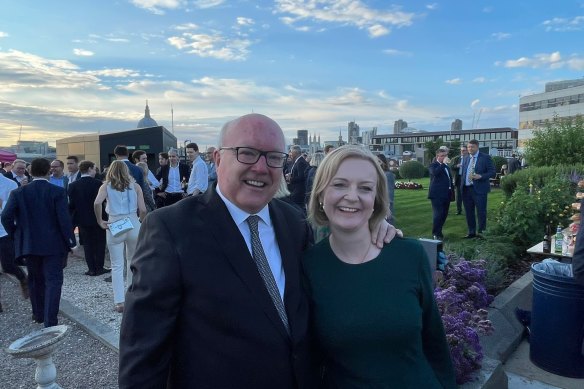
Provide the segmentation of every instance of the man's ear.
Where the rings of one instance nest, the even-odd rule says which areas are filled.
[[[219,166],[221,157],[220,150],[216,149],[213,153],[213,160],[217,168]]]

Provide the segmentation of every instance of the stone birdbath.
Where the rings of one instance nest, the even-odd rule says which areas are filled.
[[[52,355],[54,351],[63,340],[69,328],[67,325],[59,325],[41,329],[31,333],[13,342],[5,351],[9,354],[16,358],[32,358],[36,360],[37,364],[35,375],[35,380],[38,384],[37,389],[62,389],[55,381],[57,374],[55,365],[52,360]]]

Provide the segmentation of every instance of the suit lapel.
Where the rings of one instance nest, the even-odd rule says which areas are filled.
[[[207,202],[207,207],[201,210],[199,215],[207,224],[218,245],[229,262],[234,271],[242,281],[251,293],[251,298],[259,304],[266,315],[276,327],[283,337],[288,338],[288,335],[268,292],[264,282],[260,275],[252,257],[239,230],[222,200],[215,192],[214,188],[205,192],[203,201]],[[288,283],[288,274],[286,274],[286,283]]]
[[[284,302],[288,318],[292,339],[294,339],[298,331],[299,324],[296,315],[297,309],[300,302],[301,292],[299,274],[300,276],[298,253],[294,246],[294,241],[297,231],[290,231],[291,224],[282,212],[281,208],[273,201],[269,204],[270,215],[279,249],[285,274],[285,285]]]

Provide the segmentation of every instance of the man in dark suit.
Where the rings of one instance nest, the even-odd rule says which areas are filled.
[[[81,173],[79,169],[79,159],[76,155],[71,155],[66,157],[66,161],[68,172],[67,176],[68,180],[68,183],[71,183],[81,178]]]
[[[25,257],[28,274],[30,295],[34,320],[38,322],[44,322],[45,327],[57,325],[57,316],[59,308],[63,278],[63,264],[68,253],[77,245],[67,207],[67,195],[65,190],[48,182],[50,164],[48,160],[39,157],[31,162],[31,173],[34,179],[30,184],[17,188],[12,192],[2,213],[1,222],[8,233],[14,240],[16,257]]]
[[[448,215],[450,204],[450,194],[452,190],[452,176],[449,167],[443,162],[448,154],[448,150],[444,149],[438,149],[435,161],[431,163],[429,167],[430,181],[428,197],[431,201],[433,213],[433,217],[432,234],[434,239],[443,240],[443,234],[442,229]]]
[[[462,193],[468,230],[468,234],[464,238],[475,238],[477,235],[477,226],[476,219],[478,217],[478,234],[482,233],[486,229],[487,209],[487,197],[490,190],[490,178],[495,177],[495,169],[494,164],[490,156],[479,152],[479,145],[477,140],[470,140],[467,146],[469,154],[463,161],[463,171],[462,182],[463,188]],[[475,217],[475,210],[476,208],[476,218]]]
[[[95,276],[110,272],[104,268],[104,264],[106,241],[106,231],[97,223],[94,211],[94,202],[102,182],[94,178],[96,171],[95,164],[90,161],[80,161],[79,168],[82,177],[68,186],[69,207],[74,225],[78,225],[80,238],[83,242],[84,252],[88,270],[85,274],[91,276]]]
[[[454,176],[454,180],[456,199],[456,214],[459,215],[462,213],[462,175],[462,167],[464,159],[468,154],[467,146],[461,144],[460,149],[460,155],[453,158],[451,165],[451,172]]]
[[[288,183],[288,189],[290,192],[290,200],[304,210],[304,205],[306,189],[306,171],[308,167],[308,164],[302,156],[300,145],[295,145],[290,148],[289,156],[290,154],[291,166],[290,171],[286,175],[286,180]]]
[[[284,135],[278,124],[264,115],[250,114],[228,123],[222,128],[220,148],[214,154],[218,178],[217,186],[202,196],[189,197],[172,207],[166,207],[149,214],[142,226],[136,253],[132,262],[133,282],[126,295],[124,318],[121,329],[119,388],[181,388],[191,386],[210,388],[284,388],[306,387],[312,378],[309,366],[308,305],[301,287],[299,260],[302,252],[310,243],[311,231],[299,211],[279,200],[272,200],[280,184],[286,156]],[[260,272],[254,258],[256,240],[252,243],[250,214],[259,217],[259,236],[269,265],[268,274]],[[285,312],[277,311],[283,305]]]
[[[160,172],[156,176],[160,183],[160,190],[157,194],[158,197],[162,197],[164,200],[164,206],[169,206],[179,201],[186,196],[186,188],[183,188],[182,183],[187,184],[189,177],[189,169],[188,165],[184,164],[179,161],[178,152],[175,148],[168,151],[168,164],[164,165],[161,165]]]
[[[135,180],[137,184],[141,187],[144,183],[144,178],[141,169],[128,160],[129,154],[128,150],[126,146],[119,145],[114,148],[114,154],[117,160],[123,161],[128,167],[131,175]]]
[[[12,180],[17,183],[18,187],[28,184],[32,180],[29,174],[26,169],[26,161],[19,159],[13,160],[12,170],[4,174],[4,176]]]

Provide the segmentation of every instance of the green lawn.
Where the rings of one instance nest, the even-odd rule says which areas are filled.
[[[406,237],[428,238],[432,238],[432,212],[430,200],[427,198],[429,183],[429,178],[413,180],[423,185],[424,189],[420,190],[398,189],[395,190],[395,200],[394,207],[396,227],[400,228]],[[462,215],[456,215],[456,203],[452,201],[449,212],[449,215],[443,228],[443,232],[446,242],[452,243],[461,240],[467,233],[466,220],[464,214],[464,207]],[[494,221],[497,210],[504,198],[504,194],[502,190],[498,188],[492,188],[488,198],[488,214],[487,226]]]

